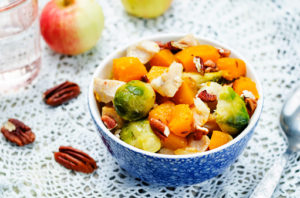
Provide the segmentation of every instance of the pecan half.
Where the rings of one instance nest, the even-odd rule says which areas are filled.
[[[201,99],[202,101],[207,102],[213,102],[217,100],[217,99],[216,95],[210,94],[205,90],[204,90],[200,92],[197,97]]]
[[[23,146],[31,143],[34,142],[35,138],[35,134],[31,131],[31,128],[26,125],[22,122],[16,119],[10,119],[2,126],[1,131],[5,138],[11,142],[15,143],[19,146]]]
[[[159,42],[155,42],[158,44],[161,49],[169,49],[172,53],[176,53],[182,50],[182,49],[177,46],[179,45],[174,44],[174,41],[166,42],[168,43],[164,43],[157,41]]]
[[[222,48],[218,48],[218,51],[222,58],[223,57],[229,57],[231,53],[231,51],[227,49]]]
[[[59,152],[54,152],[54,157],[56,161],[57,162],[63,166],[68,169],[85,173],[92,173],[97,167],[95,160],[87,154],[82,151],[69,146],[60,146],[59,148]]]
[[[216,63],[211,60],[208,60],[204,62],[204,66],[207,67],[215,68],[216,67]]]
[[[193,134],[195,140],[201,140],[203,136],[203,135],[207,135],[209,133],[209,129],[205,128],[207,127],[201,127],[197,126],[196,125],[195,130]]]
[[[205,69],[205,73],[210,72],[214,72],[218,71],[218,69],[216,63],[211,60],[208,60],[203,63]]]
[[[52,88],[47,90],[43,95],[43,100],[44,98],[45,103],[51,106],[57,106],[62,104],[76,97],[80,94],[80,88],[77,84],[72,82],[67,81],[63,83]]]
[[[201,57],[197,56],[196,55],[193,59],[193,61],[198,72],[202,75],[204,75],[205,71],[204,62],[203,64],[203,59]]]
[[[250,117],[252,116],[257,106],[257,101],[254,99],[250,98],[246,98],[244,99],[245,101],[248,113]]]
[[[111,117],[107,115],[103,115],[101,118],[106,127],[110,130],[111,130],[117,127],[117,123],[116,120],[115,120]]]
[[[170,132],[168,126],[164,124],[164,123],[159,120],[152,118],[150,120],[150,125],[152,129],[159,137],[164,138],[168,137],[170,134]]]

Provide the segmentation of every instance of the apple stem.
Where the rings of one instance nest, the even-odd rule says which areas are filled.
[[[73,0],[63,0],[64,4],[64,6],[67,6],[73,3],[75,1]]]

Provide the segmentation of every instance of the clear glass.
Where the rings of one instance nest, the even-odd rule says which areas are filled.
[[[38,13],[38,0],[0,0],[0,93],[18,89],[30,83],[37,75],[40,69],[41,61],[40,32],[39,30]]]

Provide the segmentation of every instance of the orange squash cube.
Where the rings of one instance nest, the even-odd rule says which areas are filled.
[[[138,58],[134,57],[122,57],[113,60],[113,79],[123,81],[128,82],[132,80],[140,80],[142,77],[143,76],[147,74],[147,72],[146,67],[142,64]]]
[[[171,64],[175,59],[174,55],[173,54],[170,50],[166,49],[163,49],[161,50],[153,56],[149,63],[152,66],[162,66],[169,67]]]
[[[190,105],[194,104],[194,98],[197,92],[196,87],[192,87],[193,85],[193,83],[190,83],[187,81],[192,80],[187,78],[188,79],[183,79],[182,85],[180,87],[173,98],[176,104],[186,104]]]
[[[246,65],[244,61],[240,59],[236,58],[232,58],[226,57],[227,58],[222,58],[218,59],[217,63],[217,67],[224,72],[222,72],[224,78],[231,81],[241,76],[245,76],[246,74]]]
[[[187,139],[184,137],[177,136],[172,133],[170,133],[168,137],[161,140],[163,147],[173,150],[180,149],[178,148],[183,148],[187,146]]]
[[[231,135],[227,133],[220,131],[213,131],[210,142],[209,147],[210,150],[214,149],[223,145],[227,143],[233,139]]]
[[[166,67],[157,66],[153,66],[147,74],[147,78],[148,78],[150,82],[154,79],[158,77],[164,73],[164,72],[168,72],[168,68]]]
[[[253,82],[250,78],[246,77],[240,77],[240,78],[234,81],[233,86],[234,91],[239,95],[241,95],[242,94],[244,90],[250,91],[255,97],[257,100],[259,97],[259,95],[256,86],[255,82]]]
[[[182,137],[186,137],[192,130],[193,118],[193,114],[191,110],[188,105],[184,104],[180,104],[175,106],[172,112],[171,119],[168,125],[169,128],[171,132],[178,136]]]
[[[208,45],[197,45],[199,46],[194,46],[186,48],[179,52],[175,55],[175,59],[179,62],[182,63],[185,70],[185,72],[197,72],[197,70],[193,60],[195,56],[197,56],[201,57],[204,62],[208,60],[213,60],[211,61],[216,62],[220,57],[220,55],[215,47]]]
[[[175,108],[175,104],[172,102],[170,100],[159,105],[154,108],[149,112],[149,116],[148,119],[150,120],[152,118],[159,120],[165,124],[167,125],[171,119],[173,109]]]

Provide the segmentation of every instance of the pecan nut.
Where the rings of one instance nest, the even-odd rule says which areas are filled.
[[[200,92],[197,97],[201,99],[202,101],[207,102],[213,102],[217,100],[217,99],[216,95],[210,94],[205,90],[204,90]]]
[[[195,128],[195,132],[193,134],[195,140],[201,140],[203,136],[203,135],[207,135],[209,133],[209,129],[208,129],[205,127],[196,126]]]
[[[19,146],[23,146],[31,143],[34,142],[35,138],[35,134],[31,131],[31,128],[26,125],[22,122],[16,119],[10,119],[2,126],[1,131],[5,138],[11,142],[15,143]]]
[[[205,73],[210,72],[214,72],[219,71],[217,67],[216,63],[211,60],[208,60],[203,63],[203,64],[205,68]]]
[[[55,152],[54,155],[55,160],[60,164],[66,168],[69,169],[80,172],[87,173],[92,173],[97,167],[95,160],[87,154],[82,151],[69,146],[60,146],[59,148],[59,152]]]
[[[257,106],[257,101],[255,99],[251,98],[248,98],[248,97],[244,99],[245,101],[247,110],[250,117],[252,116]]]
[[[204,75],[205,71],[204,62],[203,64],[203,59],[201,57],[197,56],[196,55],[193,59],[193,61],[198,72],[202,75]]]
[[[111,116],[105,115],[104,114],[101,118],[106,127],[110,130],[111,130],[117,127],[117,125],[118,125],[116,120],[114,120]]]
[[[167,49],[171,51],[172,53],[176,53],[180,51],[181,51],[183,46],[179,46],[175,43],[173,42],[175,41],[166,42],[168,43],[164,43],[157,41],[159,42],[156,42],[159,46],[161,49]]]
[[[170,131],[167,125],[164,124],[164,123],[157,119],[152,118],[150,120],[149,119],[150,125],[152,129],[158,136],[162,138],[166,138],[170,135]]]
[[[204,66],[207,67],[216,68],[216,63],[211,60],[208,60],[204,62]]]
[[[72,82],[67,81],[63,83],[52,88],[47,90],[43,95],[43,100],[44,98],[45,103],[51,106],[57,106],[62,104],[76,97],[80,94],[80,88],[77,84]]]
[[[229,57],[231,53],[231,51],[227,49],[222,48],[218,48],[218,51],[221,57]]]

